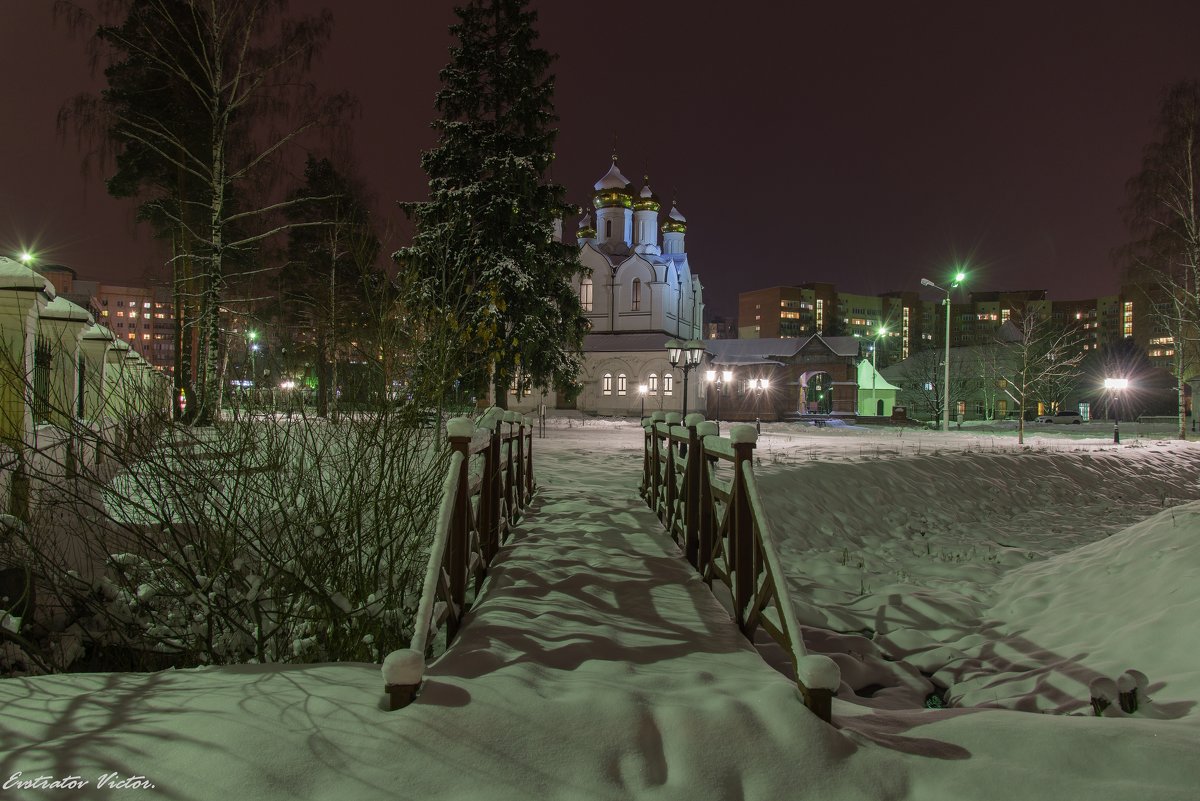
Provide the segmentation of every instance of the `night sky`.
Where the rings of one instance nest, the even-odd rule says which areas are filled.
[[[608,164],[615,136],[622,171],[640,188],[643,172],[664,200],[674,193],[689,222],[687,246],[711,312],[733,314],[738,292],[781,283],[834,280],[843,291],[868,293],[917,288],[923,275],[938,281],[956,261],[970,260],[972,289],[1046,289],[1058,300],[1116,292],[1119,277],[1109,252],[1125,238],[1120,210],[1126,181],[1137,169],[1165,85],[1184,77],[1200,77],[1200,2],[831,3],[538,2],[541,45],[555,53],[560,134],[554,176],[581,205]],[[132,221],[132,203],[107,198],[99,173],[83,178],[77,144],[56,134],[55,112],[72,95],[101,86],[88,70],[83,45],[52,19],[49,0],[0,0],[0,77],[5,113],[0,128],[0,253],[31,246],[89,279],[135,281],[160,269],[165,255]],[[336,35],[314,75],[324,87],[353,91],[362,107],[354,126],[358,168],[377,195],[379,214],[390,221],[389,250],[404,242],[407,228],[392,202],[426,196],[418,153],[432,145],[433,98],[446,58],[453,3],[386,0],[293,1],[296,12],[331,6],[337,22]]]

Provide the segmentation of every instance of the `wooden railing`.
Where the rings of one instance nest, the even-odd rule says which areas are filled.
[[[760,628],[785,650],[795,671],[797,688],[806,705],[825,722],[831,719],[832,697],[841,681],[837,664],[827,657],[806,652],[773,533],[760,500],[753,471],[753,452],[758,437],[755,425],[734,425],[728,438],[719,437],[716,424],[704,421],[702,415],[689,415],[683,426],[678,413],[656,414],[644,422],[645,440],[641,494],[706,583],[732,605],[732,614],[740,630],[751,642]]]
[[[407,706],[416,696],[422,679],[425,659],[432,654],[433,639],[444,627],[446,648],[453,642],[495,556],[534,495],[531,424],[519,414],[492,409],[477,424],[468,418],[454,418],[446,424],[451,455],[441,494],[441,502],[410,647],[390,653],[384,665],[385,687],[390,696],[392,710]]]

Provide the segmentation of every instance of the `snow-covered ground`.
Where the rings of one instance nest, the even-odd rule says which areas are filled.
[[[0,780],[10,780],[4,795],[43,799],[48,790],[18,790],[10,778],[79,776],[90,784],[71,797],[110,797],[129,791],[95,789],[100,774],[143,775],[156,786],[144,798],[718,799],[1200,799],[1200,671],[1196,669],[1200,599],[1200,447],[1129,436],[1115,449],[1109,428],[1031,434],[1021,449],[1010,431],[929,432],[766,426],[758,447],[760,482],[812,649],[838,659],[845,682],[833,708],[837,729],[818,722],[800,706],[788,681],[762,662],[674,550],[637,497],[642,432],[630,423],[558,421],[533,446],[542,495],[536,512],[501,556],[477,613],[454,648],[429,669],[425,695],[405,711],[385,713],[376,665],[249,666],[131,675],[60,676],[0,681]],[[1091,716],[1088,685],[1130,668],[1148,675],[1150,701],[1132,715]],[[945,697],[950,709],[925,709],[928,696]]]

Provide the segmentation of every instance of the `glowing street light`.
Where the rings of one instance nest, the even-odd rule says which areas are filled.
[[[950,288],[944,288],[925,278],[920,281],[921,285],[933,288],[945,293],[944,303],[946,320],[945,333],[945,355],[943,397],[943,421],[942,428],[943,432],[949,432],[949,407],[950,403],[949,394],[950,348],[950,327],[951,305],[950,295],[951,289],[959,286],[965,279],[965,273],[958,271]]]
[[[1114,427],[1113,441],[1115,445],[1120,443],[1119,426],[1119,408],[1117,404],[1120,392],[1128,388],[1129,382],[1127,378],[1114,378],[1106,377],[1104,380],[1104,387],[1112,396],[1111,406],[1113,407]]]
[[[729,370],[718,371],[709,369],[706,373],[706,381],[714,386],[716,401],[714,420],[720,420],[720,403],[722,387],[730,383],[733,378],[733,372]]]
[[[877,415],[876,384],[876,379],[877,371],[876,367],[877,361],[876,357],[879,339],[887,333],[886,326],[881,326],[877,329],[872,346],[872,366],[873,370],[872,375],[871,402],[871,416]]]
[[[19,259],[21,263],[27,266],[36,260],[36,255],[27,250],[23,250],[19,255]]]
[[[643,383],[638,385],[638,392],[641,404],[639,419],[641,420],[645,418],[644,409],[645,398],[648,392],[648,385]]]

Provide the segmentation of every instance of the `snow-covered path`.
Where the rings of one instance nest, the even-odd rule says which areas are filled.
[[[999,579],[999,565],[932,559],[920,548],[902,563],[910,588],[875,587],[881,598],[943,587],[966,593],[979,573],[980,601],[1001,610],[1037,602],[1038,609],[1006,616],[1029,624],[1015,635],[1104,673],[1135,666],[1151,676],[1153,705],[1133,716],[1018,712],[972,704],[940,711],[876,694],[877,705],[848,691],[833,702],[838,729],[821,723],[803,708],[791,684],[753,652],[637,496],[642,432],[631,424],[591,424],[555,430],[533,446],[541,495],[499,557],[472,617],[449,652],[428,667],[423,695],[403,711],[387,712],[378,665],[247,665],[156,673],[51,676],[0,681],[0,784],[14,776],[82,777],[88,788],[59,794],[76,798],[129,798],[127,791],[94,788],[101,774],[143,775],[156,786],[142,798],[376,801],[380,799],[693,799],[937,801],[1043,801],[1073,799],[1176,801],[1195,799],[1200,777],[1195,676],[1183,670],[1194,647],[1200,503],[1176,506],[1082,548],[1088,520],[1119,518],[1131,499],[1060,498],[1060,480],[1015,492],[1018,475],[978,486],[968,497],[982,514],[1013,492],[1012,532],[1029,529],[1021,548],[1037,552]],[[861,579],[833,582],[844,568],[870,577],[890,570],[898,530],[849,514],[845,503],[827,515],[839,527],[795,526],[810,550],[795,564],[815,610],[842,603]],[[963,502],[947,492],[921,494],[927,515],[910,513],[908,471],[924,472],[936,487],[957,486],[979,474],[972,465],[1003,471],[1017,455],[979,459],[965,455],[907,465],[881,460],[857,483],[877,490],[862,507],[906,514],[937,546],[954,533],[994,534],[988,520],[954,529]],[[1124,471],[1094,483],[1130,492],[1145,480],[1148,505],[1161,506],[1159,488],[1182,500],[1196,488],[1190,448],[1122,449]],[[813,514],[823,480],[842,488],[837,471],[788,471],[771,493],[779,524]],[[1049,476],[1100,475],[1088,458],[1045,459]],[[1046,682],[1072,698],[1087,691],[1034,666],[1034,693]],[[855,534],[865,564],[842,564],[838,540]],[[55,792],[5,788],[0,798],[48,798]],[[856,432],[825,432],[825,438],[844,449]],[[1023,465],[1021,474],[1038,473],[1041,457]],[[888,442],[877,436],[868,442],[871,453]],[[846,659],[865,657],[866,639]],[[930,637],[947,626],[934,620]]]

